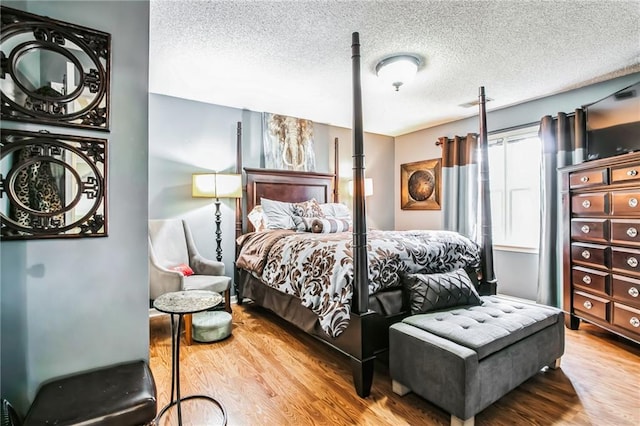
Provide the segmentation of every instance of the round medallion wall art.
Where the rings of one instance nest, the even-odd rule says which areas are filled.
[[[441,210],[440,201],[441,159],[432,159],[423,161],[401,164],[401,208],[404,210]]]

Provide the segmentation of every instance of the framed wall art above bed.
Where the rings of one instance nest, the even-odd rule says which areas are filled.
[[[270,169],[301,171],[315,171],[314,130],[312,121],[278,114],[263,113],[263,140],[265,156],[265,168]]]
[[[404,210],[440,210],[441,172],[441,158],[403,164],[401,166],[401,208]]]

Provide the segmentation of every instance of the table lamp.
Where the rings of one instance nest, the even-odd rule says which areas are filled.
[[[373,182],[372,178],[366,178],[364,179],[365,183],[365,196],[369,196],[373,195]],[[348,182],[348,191],[349,195],[353,197],[354,191],[353,187],[354,188],[353,182],[352,180]]]

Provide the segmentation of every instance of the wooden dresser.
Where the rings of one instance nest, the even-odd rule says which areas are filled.
[[[632,153],[560,168],[564,223],[563,276],[563,308],[568,314],[566,318],[567,327],[577,330],[581,319],[640,343],[640,153]]]

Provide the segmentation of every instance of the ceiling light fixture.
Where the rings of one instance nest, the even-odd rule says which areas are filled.
[[[400,86],[409,82],[414,78],[420,64],[420,59],[416,56],[405,54],[388,57],[380,61],[376,66],[376,75],[386,82],[394,86],[396,91],[398,91]]]

